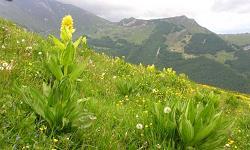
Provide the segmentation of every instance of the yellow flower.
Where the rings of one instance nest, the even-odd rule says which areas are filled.
[[[62,20],[61,27],[61,32],[60,36],[63,41],[66,42],[72,39],[72,35],[75,31],[73,24],[74,24],[73,21],[72,17],[69,15],[65,16]]]
[[[73,27],[73,18],[69,15],[65,16],[62,20],[61,27],[61,33],[64,28],[66,29],[72,34],[75,30]]]
[[[154,72],[155,70],[155,65],[154,64],[150,66],[150,65],[147,66],[147,70],[150,72]]]
[[[56,143],[58,142],[58,139],[53,138],[53,142]]]

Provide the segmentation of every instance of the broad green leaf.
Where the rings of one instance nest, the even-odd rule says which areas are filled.
[[[61,80],[63,76],[63,74],[59,64],[57,62],[55,57],[51,57],[53,58],[50,58],[49,63],[48,61],[47,65],[51,73],[55,76],[57,80]]]
[[[88,38],[84,37],[82,39],[83,44],[86,45],[87,43],[87,39]]]
[[[51,91],[51,89],[50,85],[47,85],[44,81],[43,84],[43,94],[47,97],[48,97]]]
[[[62,94],[59,88],[60,85],[59,84],[57,80],[55,83],[54,81],[54,84],[50,93],[48,97],[48,105],[49,107],[57,105],[55,104],[58,103],[58,101],[62,98]]]
[[[85,64],[80,64],[82,65],[79,65],[73,69],[73,70],[69,75],[69,77],[71,80],[72,81],[76,80],[83,72],[85,67]]]
[[[63,51],[62,58],[62,63],[64,66],[68,66],[72,64],[73,64],[73,63],[75,56],[75,49],[73,44],[71,43],[73,42],[69,42],[67,45],[66,49]]]
[[[52,108],[48,106],[44,109],[45,119],[49,124],[52,128],[54,128],[55,120],[55,115],[53,114],[55,114],[53,110],[53,108]]]
[[[73,45],[74,45],[75,48],[77,48],[82,41],[83,39],[82,35],[81,37],[77,38],[79,39],[75,41]]]
[[[194,106],[194,102],[193,101],[195,100],[189,100],[186,110],[185,114],[187,118],[187,119],[191,121],[191,123],[194,123],[195,118],[196,114],[196,110]]]
[[[204,108],[200,115],[201,118],[203,118],[203,120],[205,123],[210,122],[210,120],[213,116],[215,113],[215,111],[214,106],[212,102],[208,102]]]
[[[52,35],[49,37],[51,37],[56,47],[57,47],[62,50],[63,49],[65,49],[65,45],[58,39]]]
[[[70,81],[68,77],[64,77],[60,83],[58,88],[59,88],[61,96],[62,94],[62,99],[63,101],[67,101],[72,95],[72,86]]]
[[[192,142],[192,140],[194,136],[194,129],[192,125],[190,120],[186,120],[188,119],[183,115],[182,116],[180,119],[180,124],[179,131],[183,141],[186,143],[189,143],[191,140]]]
[[[217,124],[218,120],[219,122],[220,116],[222,114],[218,113],[220,114],[215,115],[214,119],[205,127],[204,126],[202,130],[201,128],[200,130],[196,135],[194,138],[193,142],[195,143],[200,141],[207,137],[215,128]]]
[[[25,101],[34,111],[36,113],[44,118],[45,118],[44,111],[44,110],[46,106],[46,101],[43,96],[43,95],[39,93],[40,92],[36,90],[31,88],[23,88],[22,91],[26,96],[25,97]]]
[[[159,118],[160,120],[160,116],[159,107],[158,109],[159,105],[160,104],[156,103],[154,105],[154,112],[158,120]]]

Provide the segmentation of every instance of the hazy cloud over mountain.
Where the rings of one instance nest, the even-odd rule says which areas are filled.
[[[221,12],[228,12],[226,11],[230,12],[243,13],[250,13],[250,1],[248,0],[215,0],[215,1],[212,8],[214,11]]]
[[[118,21],[124,18],[129,17],[133,17],[145,19],[159,18],[163,18],[181,15],[185,15],[196,20],[201,25],[208,28],[213,31],[219,33],[231,33],[246,32],[250,32],[250,0],[184,0],[177,0],[173,1],[167,0],[104,0],[58,0],[59,1],[76,5],[106,19],[113,21]]]

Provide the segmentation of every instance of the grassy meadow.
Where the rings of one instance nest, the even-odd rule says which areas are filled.
[[[186,149],[190,150],[201,149],[213,150],[218,149],[250,149],[250,96],[195,83],[191,81],[183,74],[176,74],[174,70],[167,68],[161,71],[153,66],[133,65],[125,62],[123,58],[112,58],[88,48],[84,42],[78,42],[79,46],[72,45],[71,38],[63,40],[61,44],[53,38],[44,38],[19,27],[11,22],[1,19],[0,24],[0,149],[38,149],[45,150],[90,149],[117,149],[121,150],[126,149]],[[73,60],[68,60],[67,50],[73,50],[76,49]],[[60,67],[57,73],[53,67]],[[65,32],[69,31],[66,25]],[[52,103],[48,103],[46,97]],[[69,101],[64,103],[65,98]]]

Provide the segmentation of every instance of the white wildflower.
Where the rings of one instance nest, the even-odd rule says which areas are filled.
[[[6,68],[6,70],[10,70],[8,71],[12,70],[12,65],[8,65]]]
[[[32,47],[30,46],[25,48],[27,49],[25,50],[32,50]]]
[[[17,39],[17,44],[19,44],[20,43]]]
[[[156,147],[157,149],[161,149],[161,145],[159,144],[157,144]]]
[[[167,114],[171,112],[171,108],[167,106],[167,107],[164,108],[164,113],[168,113]]]
[[[25,39],[20,40],[23,42],[25,42]]]
[[[0,66],[0,71],[4,70],[4,67]]]
[[[5,49],[6,48],[5,45],[2,45],[2,49]]]
[[[90,117],[89,115],[90,120],[96,120],[98,118],[95,116],[90,115]]]
[[[7,62],[3,62],[2,65],[4,68],[8,66],[8,63]]]
[[[103,80],[106,73],[102,73],[101,78]]]
[[[157,89],[153,89],[152,91],[153,93],[157,93],[159,91]]]
[[[143,125],[139,123],[136,125],[136,128],[140,130],[143,129]]]
[[[93,64],[93,62],[90,58],[89,60],[89,64]]]
[[[42,55],[42,52],[38,52],[38,55]]]
[[[77,78],[79,79],[76,79],[77,82],[82,82],[84,80]]]

